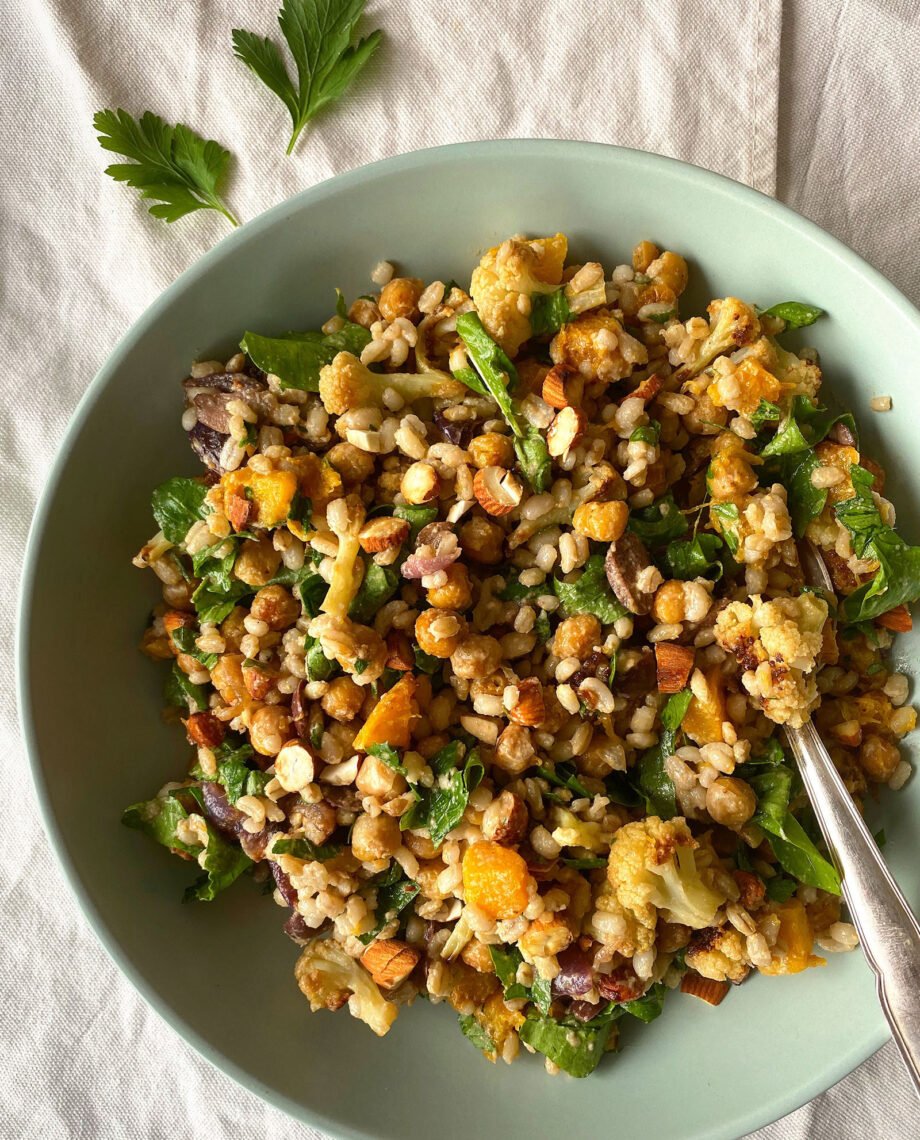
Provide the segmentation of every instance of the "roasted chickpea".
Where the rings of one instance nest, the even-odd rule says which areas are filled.
[[[246,541],[234,564],[233,572],[236,577],[250,586],[261,587],[273,577],[281,563],[281,553],[273,548],[271,539],[266,535],[259,539]]]
[[[445,585],[429,588],[427,592],[427,600],[433,607],[461,611],[468,609],[472,604],[472,591],[469,573],[466,567],[458,562],[454,562],[443,571],[447,578]]]
[[[601,643],[601,622],[592,614],[578,614],[566,619],[559,624],[553,639],[553,654],[560,659],[573,657],[583,660]]]
[[[357,324],[367,329],[382,318],[382,314],[374,301],[364,297],[359,297],[352,304],[348,311],[348,319]]]
[[[363,814],[358,817],[353,826],[351,834],[352,853],[361,863],[371,863],[391,857],[400,848],[401,834],[398,820],[390,816],[383,814],[373,817]]]
[[[527,808],[521,797],[505,789],[483,812],[481,827],[484,839],[506,846],[513,846],[520,843],[526,830],[529,817]]]
[[[457,676],[466,679],[484,678],[495,671],[501,663],[503,654],[500,643],[494,638],[488,635],[472,634],[467,637],[450,656],[451,667]]]
[[[658,589],[653,600],[652,615],[659,624],[674,624],[682,622],[685,618],[685,602],[683,582],[679,580],[670,580],[663,583]]]
[[[502,560],[504,544],[504,533],[501,527],[485,518],[476,516],[470,519],[461,527],[459,535],[460,543],[466,556],[475,562],[488,565],[496,564]]]
[[[245,666],[242,671],[243,678],[247,691],[255,700],[264,701],[274,687],[276,677],[273,671],[266,667]]]
[[[635,246],[632,255],[632,261],[633,269],[639,273],[646,273],[648,267],[659,255],[658,247],[652,242],[644,239]]]
[[[426,503],[437,497],[440,489],[440,478],[435,468],[430,463],[419,461],[411,464],[402,475],[400,486],[401,492],[408,503],[415,505]]]
[[[402,837],[404,845],[419,859],[428,860],[435,858],[437,849],[429,836],[419,834],[406,830]]]
[[[377,757],[373,755],[367,755],[361,765],[355,783],[356,787],[363,795],[374,796],[384,800],[397,796],[406,790],[407,786],[405,779]]]
[[[361,450],[349,442],[342,442],[333,446],[326,454],[325,458],[329,463],[340,475],[344,483],[350,486],[363,484],[371,477],[374,471],[374,459],[372,455]]]
[[[174,645],[171,638],[167,635],[159,634],[151,627],[145,631],[140,644],[141,652],[153,660],[172,660],[175,655]]]
[[[514,461],[514,452],[512,442],[508,437],[496,432],[487,432],[475,437],[468,446],[468,450],[477,468],[483,469],[490,466],[499,466],[505,468],[510,468]]]
[[[365,690],[359,686],[348,676],[340,676],[329,682],[327,689],[321,700],[321,706],[327,715],[340,722],[350,722],[359,713],[365,697]]]
[[[252,617],[265,622],[274,631],[284,630],[295,623],[301,612],[300,604],[295,600],[289,590],[280,585],[270,585],[259,590],[252,601],[250,613]]]
[[[386,320],[393,321],[401,317],[411,320],[418,315],[418,301],[424,289],[424,283],[417,278],[393,277],[381,290],[378,305],[381,313]]]
[[[535,749],[531,739],[530,730],[523,726],[510,724],[503,731],[499,737],[493,752],[493,764],[512,775],[519,775],[535,763]]]
[[[887,782],[893,775],[901,759],[897,745],[874,733],[868,733],[864,737],[858,753],[858,760],[860,767],[869,779],[875,782]]]
[[[428,736],[418,742],[416,748],[419,753],[426,761],[431,759],[442,749],[451,743],[451,737],[442,731]]]
[[[258,709],[253,715],[250,724],[250,740],[254,749],[262,755],[273,756],[278,754],[289,736],[290,720],[287,710],[277,705],[268,705]]]
[[[392,503],[401,490],[402,474],[401,470],[386,470],[381,473],[377,480],[376,489],[377,497],[381,502]]]
[[[449,658],[454,654],[463,641],[467,633],[467,624],[461,615],[451,610],[432,608],[421,613],[415,621],[415,638],[422,651],[438,658]]]
[[[757,804],[756,797],[750,786],[744,781],[733,777],[723,776],[715,780],[706,791],[706,809],[713,821],[735,831],[739,830],[748,822],[755,812]]]

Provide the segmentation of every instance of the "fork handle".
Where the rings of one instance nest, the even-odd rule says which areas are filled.
[[[880,855],[878,847],[854,803],[815,728],[810,720],[800,729],[785,729],[822,832],[842,875],[842,887],[865,956],[876,975],[878,997],[904,1061],[920,1096],[920,926]]]

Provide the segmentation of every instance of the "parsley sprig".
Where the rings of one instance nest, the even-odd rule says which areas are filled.
[[[171,223],[193,212],[204,209],[217,210],[236,227],[239,223],[219,194],[231,155],[219,142],[204,139],[182,123],[172,126],[148,110],[137,120],[122,109],[103,109],[93,116],[100,146],[133,161],[109,165],[104,172],[114,179],[140,190],[142,197],[158,203],[149,207],[150,214]]]
[[[376,50],[382,34],[378,29],[352,46],[354,28],[363,11],[365,0],[282,0],[278,21],[297,68],[297,84],[293,82],[279,48],[271,39],[240,29],[233,29],[232,40],[236,55],[282,100],[291,115],[293,130],[287,150],[291,154],[304,127],[324,106],[339,99]]]

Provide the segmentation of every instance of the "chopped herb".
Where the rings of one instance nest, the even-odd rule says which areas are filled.
[[[448,752],[457,746],[455,741],[436,755],[431,762],[432,769],[436,772],[445,767],[433,788],[416,785],[412,786],[417,800],[400,819],[400,829],[427,829],[434,845],[439,847],[447,834],[460,824],[466,809],[470,793],[479,785],[484,773],[478,749],[474,749],[469,755],[463,768],[455,767],[446,769],[446,762],[439,759],[447,755],[459,757],[459,750]]]
[[[767,898],[777,902],[786,902],[794,895],[798,885],[795,880],[781,875],[777,875],[765,880],[765,893]]]
[[[542,766],[535,767],[533,774],[555,786],[566,788],[579,797],[586,798],[592,798],[592,794],[587,790],[577,777],[573,765],[558,762],[553,769]]]
[[[551,292],[531,294],[531,304],[530,323],[533,336],[549,335],[557,332],[574,317],[563,289],[559,288]]]
[[[862,585],[841,602],[840,616],[848,623],[868,621],[900,605],[913,603],[920,595],[920,546],[909,546],[882,518],[872,493],[873,475],[857,464],[850,467],[850,476],[855,492],[854,496],[835,504],[835,515],[851,535],[854,552],[857,558],[875,560],[880,564],[871,581]]]
[[[631,1015],[644,1022],[648,1023],[656,1019],[662,1013],[664,1004],[668,991],[667,986],[660,982],[655,982],[646,993],[639,998],[622,1003],[623,1008]]]
[[[182,709],[194,711],[205,711],[208,706],[208,700],[204,688],[191,682],[188,677],[179,667],[177,663],[173,662],[164,690],[164,696],[167,704]]]
[[[370,745],[368,752],[380,760],[393,770],[403,775],[407,775],[407,771],[400,759],[397,750],[391,745],[387,743]]]
[[[599,554],[590,556],[586,562],[583,571],[575,583],[567,583],[558,578],[553,578],[553,588],[567,616],[582,613],[589,613],[594,615],[604,624],[612,623],[629,614],[614,595],[607,580],[603,556]]]
[[[575,858],[563,858],[562,863],[576,870],[585,871],[606,868],[608,864],[605,858],[593,857]]]
[[[663,560],[668,577],[684,580],[706,577],[717,582],[722,577],[724,566],[719,557],[723,547],[723,541],[719,535],[711,533],[701,533],[688,540],[678,540],[670,542],[666,548]]]
[[[544,610],[540,610],[536,617],[533,629],[537,635],[538,641],[542,644],[546,644],[552,636],[552,629],[549,614]]]
[[[762,458],[789,455],[806,450],[825,438],[833,426],[840,422],[845,423],[852,433],[856,434],[855,422],[849,413],[839,414],[817,405],[807,396],[798,395],[793,398],[791,409],[774,436],[761,452]]]
[[[443,665],[443,660],[425,652],[418,645],[413,645],[413,649],[416,669],[428,675],[432,675],[439,672]]]
[[[381,566],[370,560],[360,587],[349,609],[349,616],[353,621],[364,624],[371,622],[380,609],[398,590],[400,582],[399,572],[391,566]]]
[[[710,507],[710,514],[719,521],[721,536],[732,555],[737,553],[739,546],[739,539],[733,525],[739,518],[739,511],[737,505],[731,502],[711,502]]]
[[[687,532],[690,526],[670,492],[647,507],[631,512],[628,524],[629,529],[639,537],[648,546],[663,545],[680,538]]]
[[[400,864],[394,860],[389,868],[370,881],[370,885],[375,886],[377,891],[376,924],[372,930],[358,936],[360,941],[366,945],[373,941],[393,919],[399,915],[419,893],[419,884],[406,876]]]
[[[629,438],[629,442],[642,442],[652,446],[657,446],[660,436],[660,432],[661,424],[652,419],[649,424],[640,426],[634,429]]]
[[[305,664],[308,681],[326,681],[338,671],[339,667],[337,662],[326,657],[319,639],[308,636],[305,639]]]
[[[332,844],[318,845],[305,838],[285,838],[275,841],[271,851],[276,854],[286,854],[302,860],[323,862],[331,860],[341,854],[342,849],[340,845]]]
[[[634,786],[643,798],[649,813],[670,820],[677,812],[676,794],[673,783],[665,767],[665,760],[676,751],[678,731],[692,699],[692,693],[687,689],[670,696],[661,713],[662,729],[658,744],[644,753],[632,773]]]
[[[154,491],[152,497],[152,510],[157,523],[167,540],[175,545],[182,545],[189,530],[195,522],[202,520],[206,513],[205,499],[208,489],[203,483],[191,478],[175,477],[158,486]]]
[[[197,647],[196,641],[198,634],[191,627],[181,626],[171,631],[170,636],[180,651],[200,662],[206,669],[211,670],[217,663],[219,655],[212,653],[205,653]]]
[[[493,1056],[496,1054],[496,1047],[487,1031],[476,1019],[474,1015],[458,1015],[459,1025],[464,1035],[474,1046],[485,1054]]]
[[[362,675],[367,668],[369,663],[366,659],[360,658],[355,658],[353,670],[355,675]]]
[[[104,109],[96,113],[93,122],[101,147],[133,161],[109,165],[104,172],[114,179],[140,190],[143,198],[158,203],[149,207],[150,215],[171,222],[202,209],[211,209],[223,214],[235,227],[239,224],[219,194],[231,154],[214,140],[206,140],[184,124],[171,126],[158,116],[147,110],[138,121],[125,111]]]
[[[378,30],[353,44],[354,31],[364,9],[364,0],[283,0],[277,20],[296,66],[297,78],[295,83],[277,45],[270,38],[236,28],[232,33],[233,51],[284,104],[290,114],[293,128],[287,151],[291,154],[304,127],[323,108],[341,97],[377,49],[382,33]]]
[[[751,422],[755,428],[761,428],[765,423],[778,421],[782,414],[779,406],[763,398],[761,398],[757,407],[750,417]]]

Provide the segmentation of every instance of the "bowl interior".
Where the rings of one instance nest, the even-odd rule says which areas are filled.
[[[920,319],[903,298],[848,251],[776,203],[716,176],[652,156],[585,144],[524,142],[468,145],[398,158],[337,179],[277,208],[229,238],[175,284],[134,327],[98,377],[77,414],[37,517],[25,577],[20,665],[24,722],[53,844],[108,950],[157,1009],[204,1054],[272,1102],[339,1135],[421,1136],[434,1127],[442,1137],[610,1133],[664,1137],[732,1136],[786,1113],[837,1079],[882,1043],[884,1032],[870,973],[857,953],[793,978],[751,979],[716,1011],[686,996],[673,994],[662,1020],[625,1027],[622,1052],[586,1081],[547,1077],[535,1058],[508,1067],[487,1065],[459,1033],[451,1010],[419,1002],[381,1043],[349,1016],[311,1015],[292,978],[297,949],[280,931],[284,914],[244,882],[211,905],[179,905],[190,869],[118,823],[120,810],[184,771],[185,746],[158,718],[162,673],[135,649],[155,591],[129,560],[151,531],[150,490],[172,474],[198,471],[179,424],[182,379],[191,360],[229,352],[245,328],[272,331],[314,327],[332,311],[336,285],[350,298],[367,290],[370,268],[383,256],[420,277],[467,280],[480,250],[512,232],[566,232],[575,251],[599,256],[609,265],[628,260],[633,243],[646,236],[689,257],[698,301],[732,292],[765,306],[789,298],[818,303],[830,316],[808,331],[834,392],[861,418],[864,442],[889,471],[889,489],[910,540],[920,533],[908,506],[920,488],[908,361],[920,358]],[[920,899],[920,869],[915,858],[920,788],[915,781],[900,794],[882,797],[888,858],[912,902]],[[882,417],[867,410],[873,394],[892,394],[896,411]],[[900,638],[900,657],[917,659],[916,637]]]

